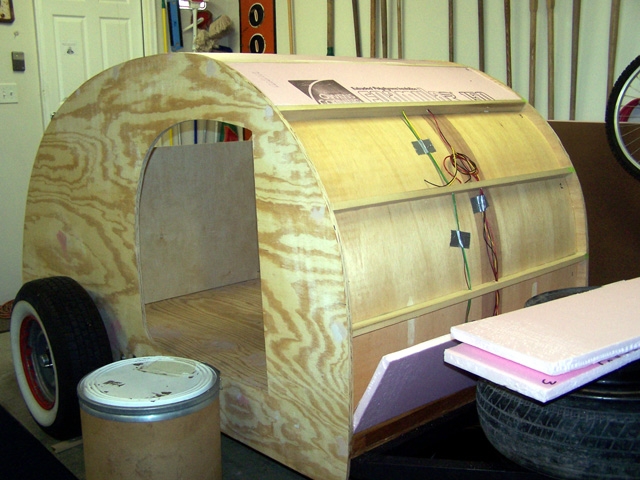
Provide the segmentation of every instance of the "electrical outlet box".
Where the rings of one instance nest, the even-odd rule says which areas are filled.
[[[18,103],[17,84],[13,83],[4,83],[0,85],[0,103],[4,104],[13,103]]]

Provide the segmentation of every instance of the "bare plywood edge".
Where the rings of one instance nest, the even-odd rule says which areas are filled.
[[[469,290],[465,290],[441,297],[382,315],[360,321],[353,324],[353,336],[357,336],[421,315],[477,297],[518,283],[571,265],[586,261],[587,256],[586,252],[579,252],[570,256],[539,266],[522,271],[512,275],[506,276],[495,282],[486,283]]]

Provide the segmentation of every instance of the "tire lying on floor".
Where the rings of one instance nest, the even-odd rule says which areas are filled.
[[[23,285],[15,298],[12,311],[10,331],[12,354],[17,383],[29,411],[36,422],[47,434],[59,439],[67,439],[79,435],[81,430],[76,386],[81,378],[88,373],[113,361],[109,340],[99,312],[89,294],[74,280],[68,277],[50,277],[32,281]]]
[[[494,447],[507,458],[527,468],[561,478],[576,479],[623,479],[640,478],[640,396],[626,399],[599,398],[592,395],[579,393],[567,395],[547,404],[542,404],[487,381],[478,381],[476,397],[478,413],[483,431]]]
[[[593,480],[640,479],[640,361],[636,361],[593,382],[576,391],[544,404],[483,379],[478,380],[476,394],[476,403],[481,426],[488,440],[503,455],[521,466],[559,478]],[[566,289],[550,292],[534,297],[527,302],[526,307],[592,289],[588,287],[579,289]]]

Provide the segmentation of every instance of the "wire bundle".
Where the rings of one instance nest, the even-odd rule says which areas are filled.
[[[438,187],[446,187],[456,181],[463,183],[480,180],[480,171],[476,163],[468,156],[455,150],[442,131],[435,115],[428,110],[439,136],[450,152],[450,154],[444,157],[441,168],[431,154],[404,112],[402,113],[404,121],[415,137],[424,153],[428,155],[442,182],[441,186],[424,179],[425,183]],[[499,280],[499,264],[497,247],[485,207],[482,211],[483,237],[490,266],[495,281]],[[470,271],[466,253],[464,247],[460,244],[463,260],[465,281],[468,289],[472,290]],[[452,192],[452,199],[457,232],[460,232],[460,227],[456,197]],[[500,292],[496,289],[493,315],[497,315],[500,310]],[[468,321],[471,300],[468,300],[465,321]],[[480,188],[479,195],[485,197],[484,191]],[[450,178],[445,177],[444,171]],[[460,177],[466,177],[462,181]]]

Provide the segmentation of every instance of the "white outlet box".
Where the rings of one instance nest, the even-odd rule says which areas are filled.
[[[4,83],[0,85],[0,103],[3,104],[14,103],[18,103],[17,84],[13,83]]]

